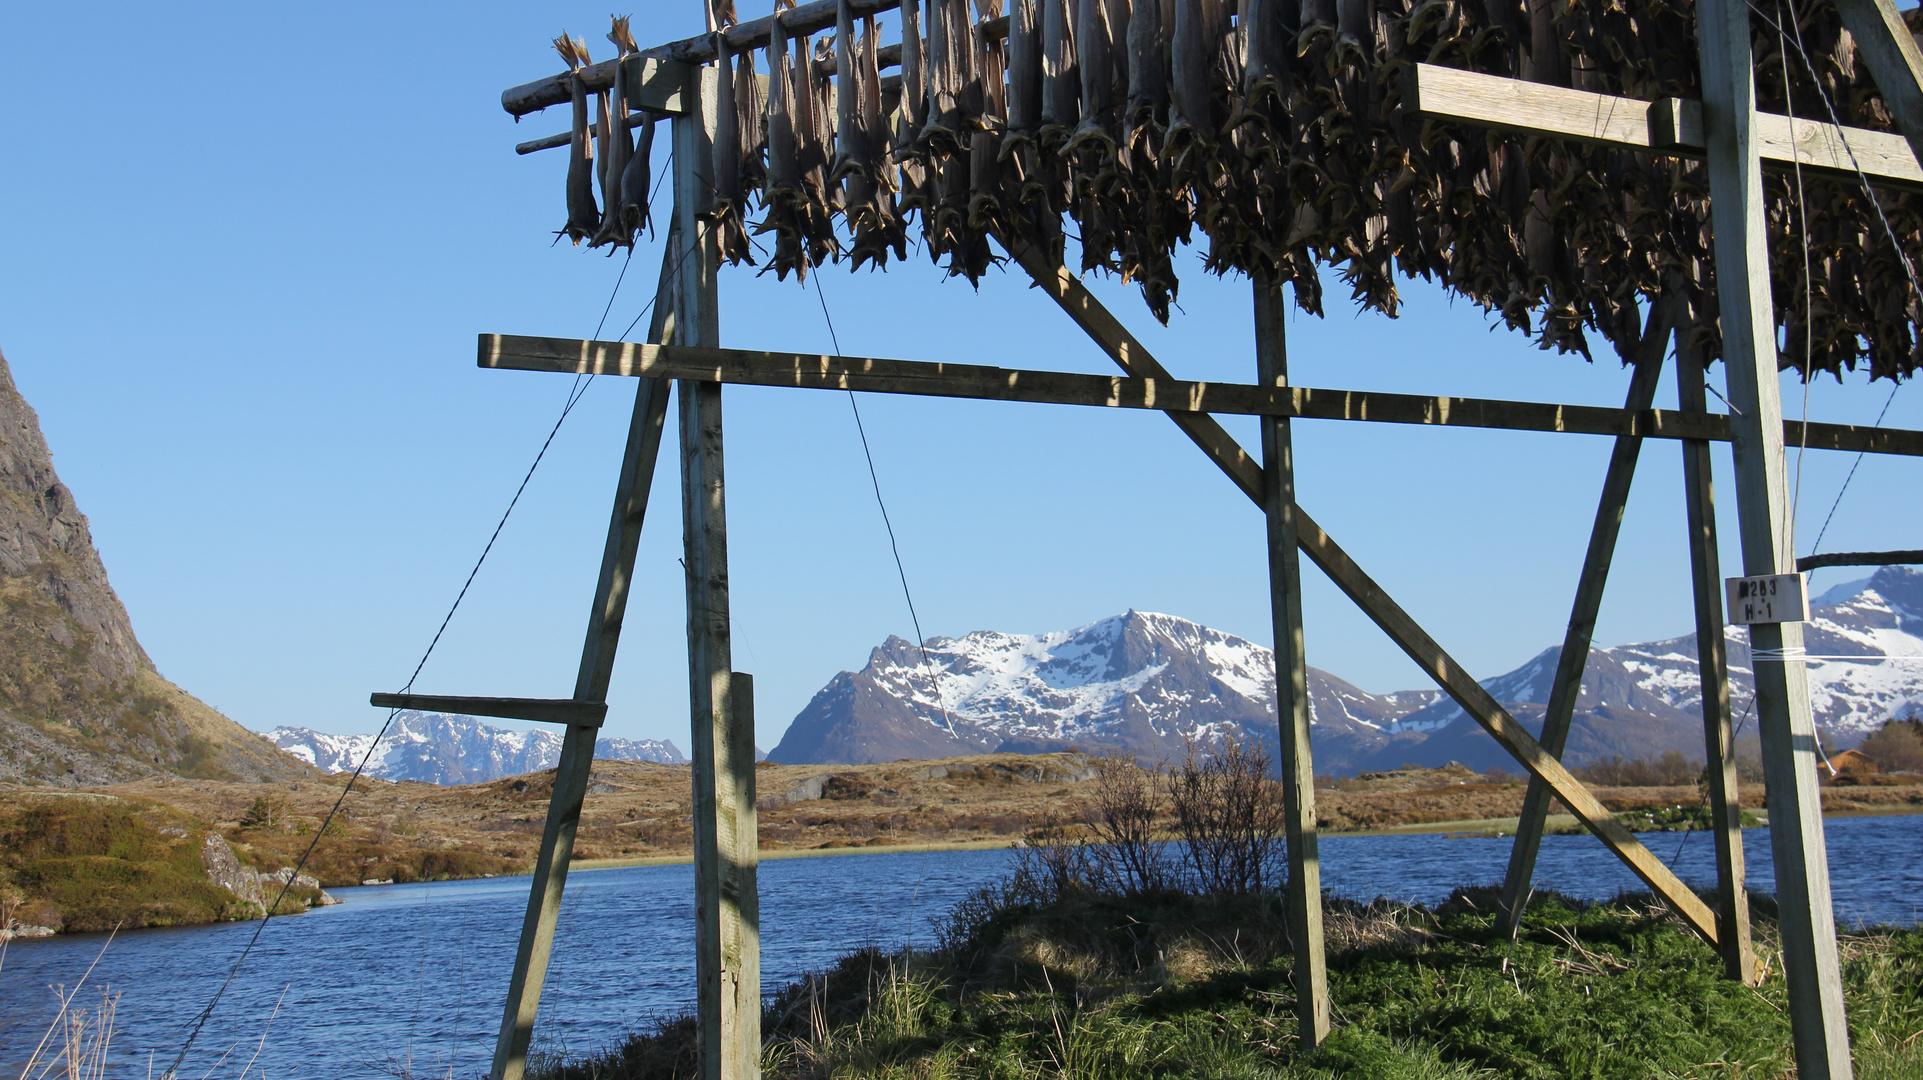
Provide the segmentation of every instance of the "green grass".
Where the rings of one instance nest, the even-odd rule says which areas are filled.
[[[27,796],[0,803],[0,902],[21,922],[74,932],[201,923],[259,916],[258,907],[209,882],[200,855],[207,824],[165,806],[132,799]]]
[[[765,1070],[770,1077],[925,1078],[1220,1078],[1518,1078],[1781,1077],[1793,1069],[1783,986],[1770,923],[1758,918],[1757,942],[1772,975],[1756,990],[1720,978],[1717,956],[1676,921],[1637,898],[1588,906],[1552,896],[1540,899],[1514,941],[1494,931],[1489,892],[1468,889],[1437,908],[1329,903],[1328,927],[1335,1033],[1321,1048],[1304,1052],[1295,1035],[1290,962],[1282,912],[1273,897],[1061,897],[1045,902],[1016,887],[987,890],[948,919],[939,951],[918,955],[851,954],[831,971],[782,991],[765,1019]],[[1841,941],[1852,1034],[1863,1079],[1923,1078],[1923,930],[1903,929],[1846,934]],[[693,1076],[692,1024],[683,1017],[596,1056],[544,1064],[537,1074],[551,1080],[625,1080]]]

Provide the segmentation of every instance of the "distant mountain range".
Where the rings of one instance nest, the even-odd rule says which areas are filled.
[[[914,644],[893,636],[874,650],[862,671],[837,674],[797,717],[769,758],[782,763],[863,763],[997,751],[1122,750],[1147,762],[1180,756],[1184,741],[1233,734],[1275,740],[1273,657],[1267,648],[1174,616],[1131,612],[1070,631],[1029,636],[985,631],[927,642],[928,666]],[[1812,701],[1821,730],[1838,746],[1852,746],[1888,718],[1923,702],[1923,663],[1880,661],[1878,657],[1923,657],[1923,573],[1893,567],[1824,594],[1806,631],[1808,653],[1825,659],[1811,664]],[[1645,757],[1673,750],[1701,757],[1700,694],[1694,635],[1591,652],[1566,756],[1574,765],[1606,756]],[[1515,764],[1458,706],[1435,689],[1375,695],[1313,667],[1308,674],[1317,771],[1340,773],[1455,760],[1479,768]],[[1482,683],[1521,721],[1538,732],[1559,649],[1550,647],[1517,669]],[[1734,709],[1743,718],[1752,695],[1746,632],[1733,627],[1728,633]]]
[[[491,725],[473,717],[403,711],[397,714],[366,770],[367,775],[394,781],[420,781],[439,784],[474,783],[551,768],[558,759],[563,735],[557,730],[513,730]],[[352,771],[368,753],[376,734],[335,735],[298,727],[278,727],[267,737],[289,754],[328,773]],[[681,764],[687,760],[670,741],[603,738],[596,743],[596,758]]]

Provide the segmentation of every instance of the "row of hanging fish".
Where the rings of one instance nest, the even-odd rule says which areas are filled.
[[[1209,269],[1289,282],[1302,308],[1323,312],[1321,266],[1337,268],[1359,306],[1394,315],[1402,275],[1438,281],[1552,348],[1588,353],[1587,331],[1599,332],[1627,357],[1641,332],[1636,304],[1671,288],[1686,291],[1700,320],[1691,332],[1707,356],[1719,355],[1705,178],[1700,164],[1422,119],[1402,110],[1400,72],[1417,61],[1634,98],[1699,97],[1693,10],[1682,0],[1010,0],[900,0],[898,45],[882,46],[883,23],[841,1],[837,26],[821,34],[777,32],[765,47],[732,54],[722,33],[713,215],[724,259],[802,276],[829,261],[881,267],[916,244],[951,273],[977,280],[1011,244],[1062,257],[1071,221],[1083,271],[1108,271],[1138,284],[1151,311],[1165,323],[1178,293],[1175,248],[1196,242]],[[1874,376],[1906,376],[1917,366],[1923,309],[1869,196],[1851,183],[1771,174],[1765,179],[1773,279],[1790,364],[1838,373],[1867,359]],[[1828,0],[1757,0],[1755,25],[1760,107],[1817,118],[1832,101],[1847,125],[1889,129],[1889,119]],[[619,93],[591,95],[576,78],[566,234],[578,242],[628,244],[647,218],[648,116],[630,117]],[[1923,259],[1917,197],[1877,194],[1912,259]],[[574,71],[588,64],[584,46],[557,41]],[[624,56],[635,49],[623,18],[609,36]],[[724,27],[735,19],[731,5],[711,15]]]

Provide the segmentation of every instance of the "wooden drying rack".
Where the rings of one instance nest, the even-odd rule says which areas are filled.
[[[1838,0],[1845,20],[1903,136],[1757,115],[1746,10],[1740,0],[1697,0],[1705,101],[1637,102],[1419,65],[1406,76],[1419,114],[1564,139],[1699,157],[1708,161],[1717,264],[1747,271],[1718,276],[1731,414],[1707,412],[1704,360],[1680,331],[1711,313],[1690,312],[1678,288],[1651,305],[1622,409],[1312,389],[1288,382],[1282,287],[1255,281],[1256,383],[1239,385],[1178,381],[1068,270],[1021,237],[997,236],[1007,253],[1125,373],[1121,378],[720,347],[711,147],[716,125],[718,34],[737,52],[768,43],[769,17],[581,69],[590,90],[609,89],[622,62],[632,105],[673,117],[674,210],[647,344],[482,335],[482,367],[635,377],[638,392],[574,695],[561,701],[374,694],[373,704],[563,723],[566,730],[491,1076],[517,1080],[523,1073],[671,396],[678,399],[692,716],[700,1074],[707,1080],[746,1080],[759,1075],[761,1007],[752,680],[731,665],[721,386],[730,383],[1161,410],[1264,512],[1268,538],[1299,1036],[1310,1046],[1327,1036],[1329,1019],[1298,561],[1305,554],[1531,775],[1505,888],[1502,921],[1513,931],[1526,905],[1548,805],[1558,799],[1722,957],[1728,976],[1754,983],[1736,784],[1710,458],[1712,442],[1732,444],[1745,573],[1790,573],[1796,561],[1785,526],[1784,446],[1923,456],[1923,432],[1785,422],[1779,398],[1761,214],[1760,168],[1794,166],[1923,187],[1923,58],[1890,0]],[[1295,502],[1290,426],[1298,417],[1606,435],[1615,439],[1540,737],[1533,737]],[[1698,897],[1560,764],[1636,461],[1646,438],[1681,441],[1719,885],[1712,903]],[[1756,664],[1756,678],[1783,948],[1799,1074],[1806,1078],[1850,1076],[1805,668],[1795,663]],[[507,90],[502,105],[517,117],[570,99],[570,73]],[[1799,655],[1803,627],[1789,623],[1751,626],[1753,652]],[[837,0],[815,0],[780,16],[791,35],[836,25]],[[1672,339],[1676,342],[1679,409],[1653,409],[1654,391]],[[1260,416],[1261,447],[1251,454],[1221,427],[1216,412]],[[897,7],[896,0],[846,0],[857,17]],[[568,142],[561,136],[520,144],[523,154]]]

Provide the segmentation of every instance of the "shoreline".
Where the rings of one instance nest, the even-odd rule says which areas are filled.
[[[1023,846],[1015,840],[912,843],[908,844],[764,850],[759,853],[759,861],[872,854],[901,854],[1002,849]],[[1520,818],[1466,819],[1319,833],[1323,839],[1405,835],[1461,834],[1465,837],[1512,838]],[[692,864],[692,854],[610,859],[576,860],[570,864],[570,872],[652,866]],[[1923,807],[1894,806],[1884,809],[1838,811],[1824,814],[1824,819],[1923,815]],[[1546,817],[1547,835],[1566,835],[1582,832],[1578,819],[1572,814],[1553,814]],[[1751,828],[1768,827],[1766,814],[1751,811],[1762,823]]]

